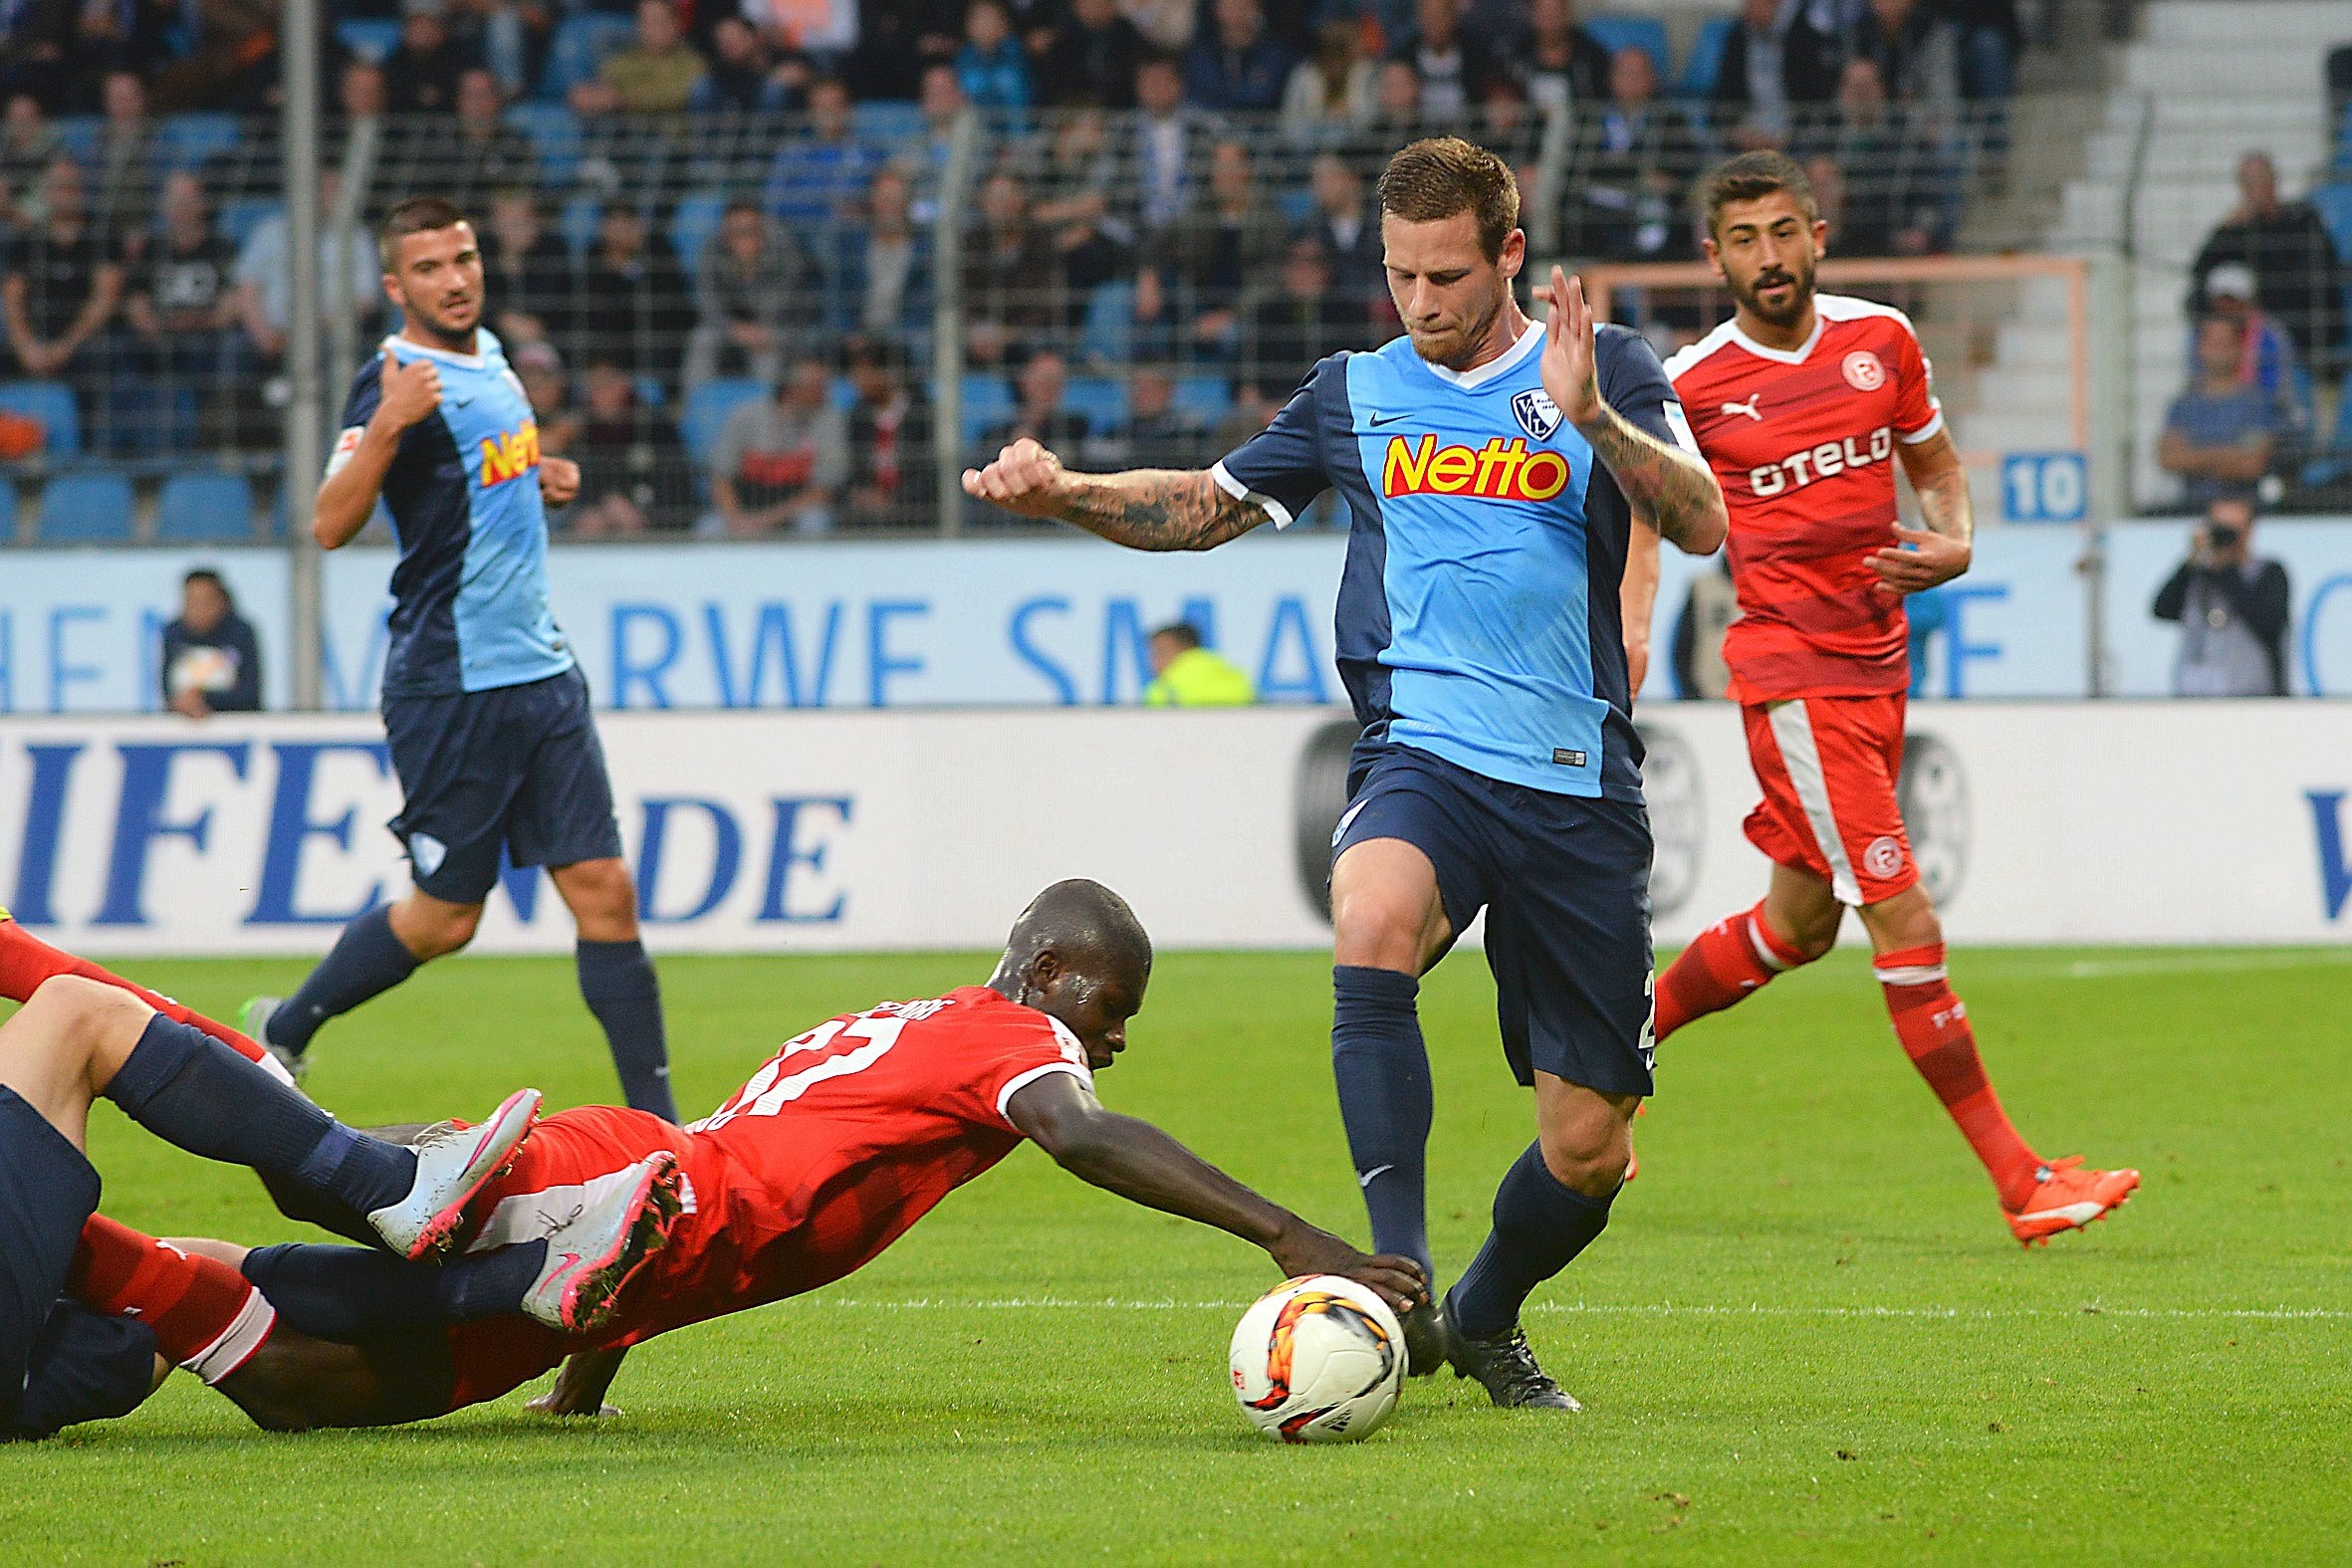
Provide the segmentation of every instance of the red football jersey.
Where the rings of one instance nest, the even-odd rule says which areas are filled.
[[[1878,591],[1868,556],[1896,543],[1895,447],[1928,440],[1944,427],[1930,366],[1908,318],[1894,308],[1825,293],[1815,297],[1816,331],[1807,345],[1789,352],[1759,344],[1728,322],[1665,363],[1698,443],[1721,483],[1730,513],[1729,560],[1741,613],[1726,634],[1723,650],[1736,700],[1750,703],[1810,696],[1860,696],[1904,691],[1908,687],[1907,620],[1900,598]]]
[[[1092,1084],[1083,1046],[1061,1022],[984,987],[965,987],[936,1000],[895,1003],[831,1019],[789,1042],[713,1115],[687,1129],[682,1161],[690,1211],[628,1297],[644,1305],[608,1343],[630,1344],[675,1327],[817,1288],[853,1271],[881,1251],[957,1187],[998,1163],[1022,1141],[1005,1112],[1013,1093],[1043,1075],[1062,1071]]]

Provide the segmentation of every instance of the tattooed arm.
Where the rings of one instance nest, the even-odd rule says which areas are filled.
[[[1544,388],[1560,411],[1594,449],[1634,511],[1686,554],[1705,556],[1720,548],[1728,534],[1728,515],[1718,482],[1703,461],[1635,427],[1604,400],[1598,389],[1594,323],[1579,280],[1570,280],[1555,266],[1550,284],[1534,292],[1551,306],[1540,367]]]
[[[1019,515],[1071,523],[1115,544],[1146,551],[1204,551],[1243,535],[1270,519],[1257,503],[1229,495],[1207,471],[1137,470],[1100,476],[1069,473],[1055,454],[1026,437],[1013,443],[983,469],[964,471],[964,491]]]
[[[1973,556],[1973,511],[1967,475],[1948,432],[1939,431],[1924,441],[1898,444],[1901,463],[1918,497],[1925,529],[1894,526],[1898,544],[1873,553],[1869,562],[1880,577],[1879,591],[1901,595],[1935,587],[1968,571]]]

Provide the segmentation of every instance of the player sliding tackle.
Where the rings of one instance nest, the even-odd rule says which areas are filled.
[[[2106,1216],[2138,1186],[2138,1172],[2085,1170],[2077,1159],[2043,1162],[2011,1126],[1987,1078],[1965,1008],[1948,985],[1943,931],[1909,846],[1897,794],[1910,673],[1904,597],[1962,575],[1972,559],[1969,485],[1932,390],[1930,367],[1907,317],[1872,302],[1814,292],[1814,273],[1829,236],[1803,171],[1780,153],[1752,153],[1726,162],[1708,181],[1706,251],[1736,302],[1735,317],[1667,364],[1731,505],[1732,571],[1742,613],[1723,641],[1764,800],[1748,818],[1747,834],[1774,864],[1764,899],[1702,933],[1658,983],[1656,1037],[1740,1002],[1781,973],[1821,958],[1834,946],[1845,906],[1857,907],[1898,1039],[1992,1176],[2012,1234],[2028,1245]],[[1918,494],[1925,528],[1899,524],[1893,475],[1898,461]]]
[[[1217,1171],[1153,1126],[1103,1108],[1091,1080],[1121,1052],[1150,978],[1151,945],[1125,903],[1096,883],[1067,881],[1047,889],[1023,914],[988,985],[833,1018],[791,1041],[715,1114],[685,1131],[643,1111],[598,1106],[562,1112],[509,1137],[521,1096],[483,1131],[441,1136],[419,1154],[343,1130],[242,1057],[102,981],[50,980],[0,1034],[0,1379],[29,1364],[43,1388],[117,1390],[111,1400],[51,1401],[18,1428],[29,1435],[131,1408],[145,1392],[152,1349],[196,1368],[265,1427],[359,1426],[422,1419],[499,1397],[584,1350],[540,1409],[594,1414],[626,1347],[674,1328],[818,1288],[863,1265],[946,1196],[1030,1138],[1080,1179],[1152,1208],[1210,1224],[1261,1245],[1287,1274],[1342,1272],[1375,1288],[1402,1312],[1427,1303],[1426,1281],[1410,1257],[1365,1255]],[[311,1213],[360,1234],[360,1214],[403,1252],[419,1253],[418,1231],[463,1243],[455,1261],[438,1268],[368,1248],[186,1241],[163,1246],[92,1216],[97,1181],[77,1147],[92,1084],[154,1081],[164,1068],[116,1062],[141,1030],[159,1032],[180,1068],[205,1074],[170,1109],[207,1127],[253,1127],[232,1146],[210,1132],[189,1146],[264,1169]],[[54,1309],[93,1327],[60,1365],[33,1347],[70,1271],[78,1303]],[[34,976],[73,961],[0,924],[0,975]],[[517,1277],[571,1282],[583,1259],[602,1284],[559,1321]],[[118,1327],[129,1313],[157,1326],[145,1349]],[[153,1126],[155,1093],[142,1087],[124,1106]],[[473,1149],[463,1182],[438,1173],[454,1165],[444,1147]]]
[[[1504,1405],[1576,1408],[1536,1363],[1518,1325],[1523,1302],[1601,1233],[1628,1163],[1630,1116],[1652,1088],[1648,872],[1651,858],[1618,598],[1634,515],[1690,554],[1710,554],[1725,539],[1725,508],[1654,354],[1635,333],[1594,325],[1578,284],[1551,270],[1546,325],[1531,324],[1512,292],[1527,255],[1515,182],[1501,159],[1460,139],[1439,137],[1397,152],[1379,181],[1386,276],[1408,338],[1321,361],[1269,427],[1209,471],[1076,475],[1030,439],[963,477],[969,494],[1029,516],[1059,519],[1138,550],[1202,550],[1298,515],[1327,488],[1345,500],[1352,534],[1336,609],[1337,664],[1363,729],[1333,852],[1333,1059],[1342,1114],[1377,1247],[1431,1262],[1425,1219],[1424,1153],[1433,1111],[1429,1069],[1416,1011],[1418,982],[1483,908],[1507,1057],[1520,1082],[1534,1088],[1537,1137],[1501,1182],[1490,1238],[1439,1309],[1405,1318],[1411,1371],[1426,1375],[1448,1360]]]

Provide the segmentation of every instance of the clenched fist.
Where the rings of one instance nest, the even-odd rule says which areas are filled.
[[[376,416],[394,433],[402,432],[429,416],[437,409],[440,398],[440,383],[437,368],[429,358],[419,357],[402,364],[388,346],[381,350],[384,363],[381,381],[381,396]]]
[[[998,457],[981,470],[966,469],[961,480],[966,493],[1023,516],[1050,519],[1057,516],[1058,498],[1063,471],[1060,459],[1034,439],[1024,437],[1003,448]]]

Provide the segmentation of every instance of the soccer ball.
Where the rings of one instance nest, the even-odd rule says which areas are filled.
[[[1233,1389],[1246,1417],[1263,1432],[1294,1444],[1360,1441],[1382,1426],[1397,1402],[1405,1361],[1401,1326],[1389,1306],[1367,1287],[1337,1275],[1293,1277],[1249,1307],[1232,1335],[1230,1360]]]

